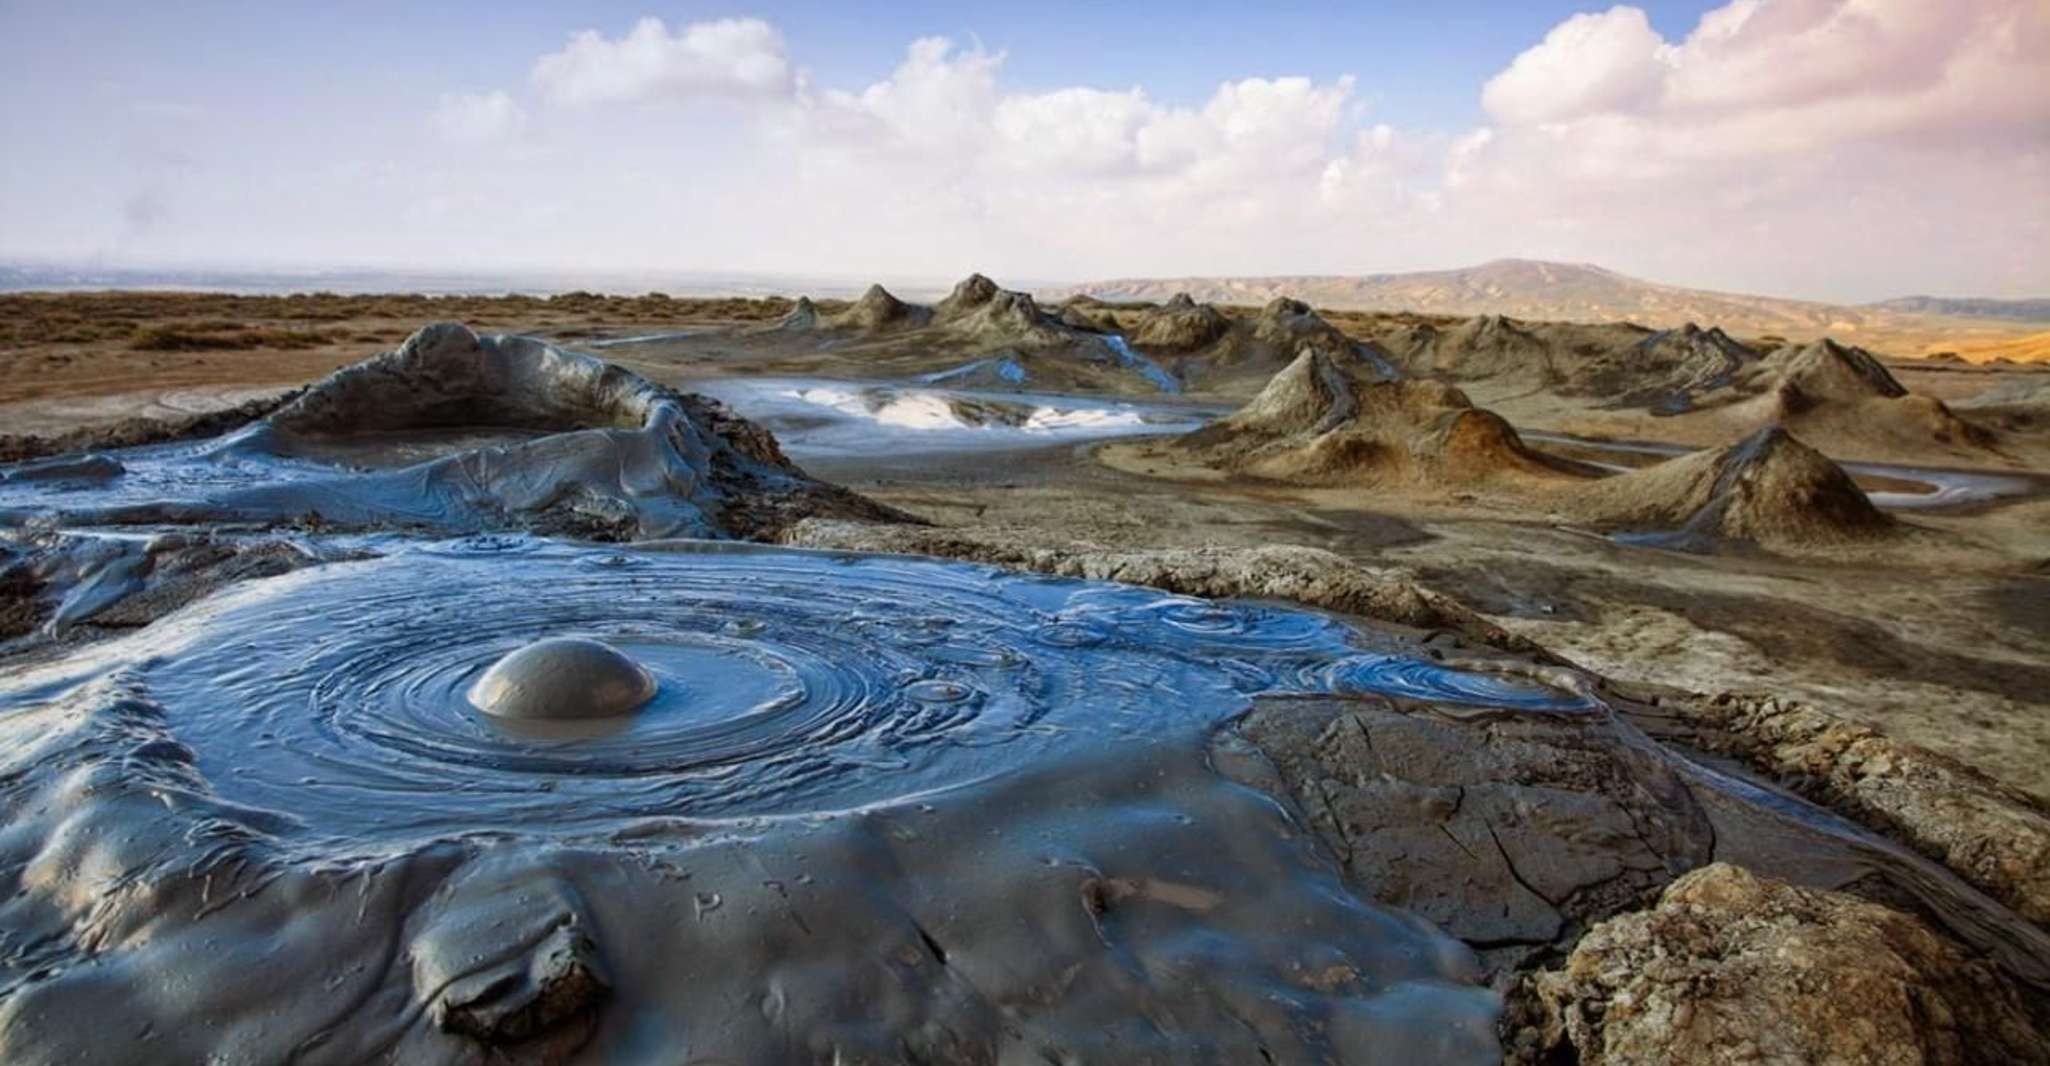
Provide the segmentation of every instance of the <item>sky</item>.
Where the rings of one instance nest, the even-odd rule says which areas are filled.
[[[1400,272],[1519,257],[1586,262],[1672,284],[1853,302],[1904,294],[2050,296],[2050,0],[1749,0],[1609,6],[1568,2],[1173,4],[520,3],[109,3],[0,0],[0,260],[127,267],[743,273],[939,280],[978,270],[1015,284],[1136,276]]]

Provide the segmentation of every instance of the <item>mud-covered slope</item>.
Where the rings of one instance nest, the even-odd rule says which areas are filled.
[[[932,318],[935,325],[953,335],[982,345],[999,344],[1041,348],[1074,341],[1074,330],[1042,311],[1030,294],[1001,288],[984,275],[975,274],[957,284],[950,295],[934,306]]]
[[[930,320],[930,309],[899,300],[880,285],[871,286],[855,302],[842,311],[829,317],[824,324],[829,329],[846,330],[873,335],[899,329],[916,328]]]
[[[1730,384],[1736,376],[1762,357],[1756,350],[1728,336],[1722,329],[1687,323],[1677,329],[1659,331],[1618,351],[1603,351],[1577,369],[1573,383],[1575,390],[1605,399],[1610,406],[1649,409],[1658,413],[1677,413]]]
[[[1804,546],[1876,538],[1896,530],[1896,521],[1876,508],[1842,468],[1783,429],[1770,426],[1732,446],[1693,453],[1591,484],[1577,492],[1572,506],[1588,521],[1605,526],[1753,541],[1769,545]]]
[[[1312,350],[1300,355],[1239,411],[1178,441],[1180,451],[1221,469],[1308,484],[1363,484],[1398,481],[1446,489],[1492,482],[1571,477],[1562,465],[1526,448],[1511,426],[1493,413],[1477,408],[1455,387],[1428,380],[1371,381],[1346,360]]]
[[[1676,329],[1655,332],[1625,323],[1526,322],[1497,315],[1485,315],[1446,323],[1405,315],[1368,318],[1363,330],[1407,373],[1459,382],[1492,382],[1550,389],[1562,395],[1585,397],[1603,406],[1645,408],[1667,413],[1685,410],[1730,384],[1737,374],[1760,359],[1760,354],[1715,328],[1704,329],[1690,322]]]
[[[1990,459],[1999,442],[1995,432],[1958,416],[1939,398],[1909,392],[1872,353],[1825,339],[1807,345],[1781,347],[1752,368],[1737,388],[1757,394],[1734,410],[1747,425],[1780,425],[1823,443],[1834,453],[1861,452],[1902,454],[1937,453],[1978,460]]]
[[[902,302],[877,285],[841,310],[829,311],[804,299],[778,322],[728,335],[771,355],[766,365],[782,372],[887,378],[913,378],[932,383],[1005,389],[1130,394],[1181,391],[1176,375],[1130,347],[1120,333],[1116,317],[1081,306],[1063,307],[1057,316],[1040,307],[1029,293],[1005,289],[984,275],[974,274],[956,284],[948,296],[929,308]]]
[[[1186,293],[1178,293],[1164,304],[1141,313],[1129,334],[1129,340],[1135,345],[1150,351],[1179,354],[1198,350],[1219,340],[1229,331],[1232,322],[1212,305],[1195,303]]]

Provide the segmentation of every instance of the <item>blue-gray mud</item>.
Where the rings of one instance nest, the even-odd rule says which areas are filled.
[[[1460,671],[1413,658],[1337,619],[1305,610],[1227,604],[960,563],[684,543],[627,551],[501,536],[431,544],[246,584],[0,686],[0,793],[6,808],[0,1055],[10,1062],[248,1059],[471,1061],[483,1051],[544,1061],[948,1061],[1321,1062],[1495,1062],[1497,1001],[1467,948],[1416,917],[1362,900],[1277,799],[1211,768],[1211,738],[1267,693],[1371,693],[1572,718],[1602,714],[1592,699],[1519,674]],[[539,737],[477,712],[464,693],[506,651],[551,635],[602,638],[656,676],[657,696],[608,732]]]

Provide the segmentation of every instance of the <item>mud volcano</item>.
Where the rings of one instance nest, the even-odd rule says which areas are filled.
[[[485,537],[315,568],[235,588],[84,656],[10,678],[0,689],[9,868],[17,871],[6,927],[45,947],[9,955],[0,1051],[9,1062],[53,1062],[101,1045],[89,1017],[115,996],[181,1061],[228,1042],[265,1050],[319,1044],[312,1061],[468,1061],[482,1042],[508,1055],[540,1036],[614,1062],[645,1041],[732,1061],[769,1062],[914,1044],[929,1060],[982,1061],[998,1049],[1196,1048],[1205,1060],[1366,1061],[1368,1049],[1401,1048],[1420,1061],[1492,1062],[1494,1005],[1467,950],[1418,920],[1356,899],[1271,799],[1211,769],[1211,735],[1263,693],[1349,693],[1582,717],[1598,705],[1516,666],[1476,672],[1409,657],[1375,636],[1311,611],[1225,605],[1121,586],[1024,576],[973,565],[768,549],[615,550]],[[563,740],[500,728],[495,715],[579,715],[611,712],[617,730]],[[303,990],[326,983],[340,1000],[374,1005],[338,1018]],[[91,966],[64,929],[97,928]],[[109,877],[128,887],[81,913]]]
[[[1350,353],[1336,359],[1318,350],[1306,349],[1241,409],[1215,423],[1178,439],[1173,447],[1207,465],[1257,476],[1308,484],[1365,485],[1403,482],[1436,488],[1496,482],[1521,483],[1571,477],[1567,467],[1525,447],[1513,428],[1493,412],[1477,408],[1455,387],[1428,380],[1375,381]]]
[[[1570,504],[1583,519],[1609,527],[1637,531],[1646,542],[1679,545],[1697,540],[1744,540],[1781,548],[1868,541],[1897,531],[1894,519],[1877,509],[1843,469],[1775,425],[1759,431],[1732,446],[1692,453],[1584,486]]]
[[[124,525],[299,522],[325,528],[414,528],[444,533],[516,528],[610,540],[663,536],[744,537],[772,531],[792,515],[833,512],[880,514],[883,509],[834,486],[815,481],[791,464],[768,433],[702,396],[677,392],[611,364],[518,335],[481,336],[455,322],[422,328],[396,350],[337,371],[254,423],[207,442],[117,450],[95,462],[95,477],[21,478],[18,470],[0,484],[0,518],[57,525]]]

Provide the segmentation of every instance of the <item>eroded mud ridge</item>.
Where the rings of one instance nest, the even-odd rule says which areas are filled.
[[[11,878],[0,1048],[11,1063],[105,1052],[105,1033],[85,1020],[117,995],[173,1061],[236,1045],[348,1062],[395,1050],[406,1061],[460,1061],[484,1043],[556,1054],[588,1038],[625,1057],[651,1034],[725,1061],[769,1062],[906,1042],[941,1060],[986,1061],[1002,1049],[1074,1054],[1094,1045],[1191,1050],[1212,1060],[1365,1061],[1368,1049],[1406,1048],[1421,1061],[1491,1061],[1496,1007],[1467,949],[1415,918],[1359,901],[1270,798],[1216,774],[1203,752],[1213,731],[1264,692],[1357,693],[1581,717],[1598,705],[1533,673],[1462,671],[1408,656],[1329,616],[937,562],[769,549],[608,550],[523,538],[471,538],[246,584],[73,658],[12,678],[1,691]],[[467,694],[508,651],[566,635],[605,642],[653,675],[657,692],[629,715],[559,733],[481,712]]]

